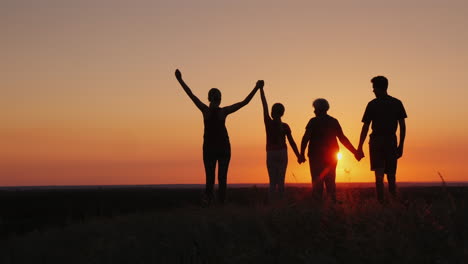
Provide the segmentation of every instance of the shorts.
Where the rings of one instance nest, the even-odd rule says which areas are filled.
[[[374,171],[378,169],[384,169],[384,174],[395,174],[397,167],[397,146],[396,137],[394,136],[392,137],[371,137],[369,144],[369,149],[371,170]]]
[[[213,161],[230,160],[231,154],[231,150],[229,144],[227,147],[221,148],[209,148],[204,146],[203,149],[203,160],[206,161]]]

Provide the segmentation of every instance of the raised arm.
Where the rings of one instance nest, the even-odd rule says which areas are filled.
[[[398,120],[400,128],[400,138],[397,152],[398,158],[402,157],[403,154],[404,144],[406,133],[406,126],[405,119],[402,119]]]
[[[263,114],[265,123],[266,122],[271,119],[269,115],[268,108],[268,106],[266,98],[263,87],[261,87],[260,90],[262,104],[263,108]]]
[[[199,100],[199,98],[194,95],[191,90],[187,85],[182,78],[182,74],[181,73],[177,68],[175,72],[176,79],[177,79],[184,90],[189,97],[194,103],[197,107],[199,109],[203,112],[207,109],[209,107]]]
[[[260,81],[257,81],[256,85],[246,98],[242,101],[229,106],[225,107],[224,108],[226,115],[230,114],[237,111],[238,110],[249,103],[257,91],[259,89],[264,86],[264,81],[262,80],[258,80]]]

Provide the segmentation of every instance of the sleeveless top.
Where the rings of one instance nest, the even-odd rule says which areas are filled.
[[[221,108],[209,108],[208,113],[204,115],[204,140],[203,149],[206,151],[230,151],[230,145],[228,133],[225,124],[225,116],[220,116]]]
[[[286,123],[278,122],[275,121],[270,119],[266,119],[268,120],[265,120],[266,136],[267,140],[266,149],[267,151],[280,150],[287,149],[286,140],[286,135],[292,132],[290,128]]]

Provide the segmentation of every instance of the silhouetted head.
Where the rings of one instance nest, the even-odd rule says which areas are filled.
[[[273,119],[281,118],[283,115],[285,111],[285,110],[284,106],[280,103],[275,103],[272,107],[271,114]]]
[[[210,105],[217,106],[219,106],[221,101],[221,94],[220,90],[216,88],[213,88],[209,90],[208,95],[208,99],[210,103]]]
[[[322,98],[317,98],[319,99],[314,100],[313,104],[314,110],[314,112],[317,116],[326,114],[329,109],[329,104],[327,100]]]
[[[385,95],[387,95],[388,81],[388,80],[386,77],[382,76],[377,76],[371,79],[371,80],[373,87],[373,91],[377,98]]]

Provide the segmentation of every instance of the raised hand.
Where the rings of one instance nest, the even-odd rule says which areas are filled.
[[[180,71],[178,70],[180,69],[176,69],[175,74],[175,75],[178,80],[182,79],[182,75]]]
[[[260,89],[264,87],[264,81],[262,80],[258,80],[256,84],[255,88]]]

